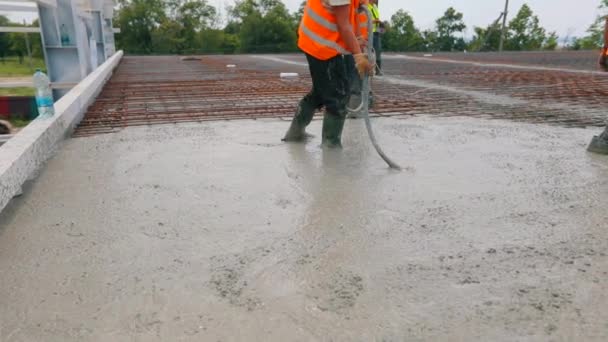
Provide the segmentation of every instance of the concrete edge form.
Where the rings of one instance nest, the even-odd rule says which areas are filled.
[[[12,138],[0,147],[0,211],[2,211],[14,196],[19,194],[22,186],[42,165],[51,155],[58,143],[65,139],[82,119],[88,107],[99,93],[120,61],[123,55],[123,51],[119,51],[90,74],[55,103],[55,115],[51,118],[40,118],[33,121]]]

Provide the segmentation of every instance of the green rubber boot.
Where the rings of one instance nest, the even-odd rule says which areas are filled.
[[[342,148],[341,137],[345,121],[345,115],[340,115],[332,114],[325,112],[324,115],[322,131],[322,145],[326,147],[335,148]]]
[[[300,142],[305,140],[312,135],[306,133],[305,129],[310,123],[314,115],[316,108],[312,107],[306,100],[302,100],[299,104],[295,114],[292,120],[290,127],[282,140],[286,142]]]
[[[608,126],[603,133],[599,136],[595,136],[592,141],[588,148],[588,151],[591,152],[608,155]]]

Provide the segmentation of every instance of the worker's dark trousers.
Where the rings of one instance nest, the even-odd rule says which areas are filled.
[[[374,32],[373,37],[373,47],[375,51],[376,57],[376,61],[377,67],[376,72],[379,73],[382,69],[382,62],[381,55],[382,51],[381,34],[378,32]]]
[[[302,126],[307,126],[311,121],[314,115],[315,110],[321,109],[323,106],[328,114],[342,117],[346,117],[346,106],[348,102],[350,94],[349,87],[349,78],[345,58],[344,56],[340,55],[328,60],[320,60],[307,54],[306,55],[312,80],[312,89],[300,102],[300,108],[294,119]]]
[[[361,95],[362,85],[363,82],[359,75],[355,65],[355,61],[353,55],[346,55],[344,57],[349,78],[349,85],[350,95]]]
[[[344,56],[349,78],[349,87],[350,93],[349,97],[353,97],[355,101],[350,104],[351,107],[354,108],[358,107],[362,99],[361,98],[363,86],[363,81],[358,72],[355,65],[355,60],[352,54]],[[373,104],[374,100],[374,94],[370,88],[369,93],[370,108]],[[354,114],[352,115],[355,117],[358,115]]]

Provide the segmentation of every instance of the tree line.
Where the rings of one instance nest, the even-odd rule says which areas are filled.
[[[304,1],[295,13],[290,13],[281,0],[236,0],[234,5],[225,9],[213,7],[207,0],[119,0],[113,23],[122,30],[116,37],[117,48],[131,54],[193,54],[276,53],[297,51],[297,29],[303,13]],[[404,10],[399,10],[385,22],[385,33],[383,37],[383,48],[387,51],[415,52],[460,51],[496,51],[500,47],[502,20],[496,20],[485,27],[473,27],[474,36],[468,40],[463,37],[467,26],[464,20],[464,14],[450,7],[436,20],[433,28],[422,30],[417,27],[411,14]],[[547,32],[528,4],[524,4],[508,22],[504,39],[504,49],[513,51],[532,50],[554,50],[559,46],[556,32]],[[578,38],[563,37],[562,48],[577,49],[594,49],[603,46],[604,16],[600,16],[590,26],[585,36]],[[0,59],[5,55],[25,56],[26,52],[24,33],[0,33]],[[33,56],[42,56],[40,37],[36,34],[30,34]],[[11,22],[6,17],[0,16],[0,26],[22,26]],[[603,12],[608,11],[608,0],[600,0],[599,9]]]
[[[5,57],[10,56],[15,56],[19,57],[20,62],[23,63],[25,58],[28,56],[28,47],[26,43],[29,43],[29,47],[33,57],[42,58],[43,55],[40,34],[28,34],[26,41],[26,33],[0,33],[0,62],[4,61]],[[38,26],[38,21],[36,21],[30,25],[12,22],[5,16],[0,15],[0,26],[16,27],[33,26]]]
[[[290,52],[296,50],[296,30],[301,13],[290,13],[281,0],[239,0],[227,10],[226,21],[215,7],[209,4],[207,0],[119,0],[119,7],[114,19],[114,25],[120,27],[121,33],[116,36],[117,47],[129,53],[140,54],[236,53]]]
[[[120,0],[114,23],[122,29],[117,38],[118,47],[129,53],[143,54],[236,53],[297,52],[297,30],[305,4],[304,0],[296,12],[290,13],[281,0],[238,0],[223,14],[206,0]],[[502,24],[498,19],[485,27],[473,27],[474,36],[466,41],[464,34],[467,27],[464,21],[464,14],[450,7],[436,20],[433,29],[421,30],[417,27],[411,14],[404,10],[400,10],[384,23],[386,31],[383,37],[383,46],[386,51],[421,52],[452,51],[495,51],[499,49],[502,32]],[[532,50],[555,50],[558,46],[558,35],[543,28],[538,17],[525,3],[508,22],[504,39],[504,49],[513,51]],[[599,18],[590,28],[587,36],[576,39],[564,38],[563,48],[576,49],[591,49],[600,47],[603,43],[603,18]],[[600,9],[608,9],[608,0],[601,0]]]

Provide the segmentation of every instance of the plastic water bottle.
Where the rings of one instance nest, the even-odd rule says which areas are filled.
[[[47,75],[39,69],[37,69],[33,77],[33,81],[36,91],[36,101],[40,117],[49,117],[55,115],[54,106],[54,102],[52,92],[50,85],[50,81]]]
[[[66,24],[62,24],[60,28],[60,33],[61,45],[64,46],[70,46],[70,39],[67,28],[65,25]]]

